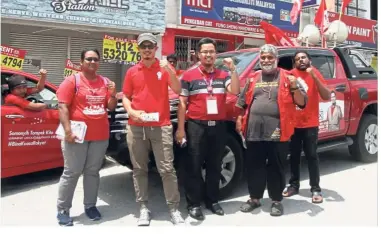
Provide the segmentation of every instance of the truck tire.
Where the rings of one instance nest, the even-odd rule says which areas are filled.
[[[349,146],[349,151],[352,157],[356,160],[362,162],[369,163],[377,161],[378,145],[377,141],[378,136],[377,125],[378,127],[377,120],[377,116],[370,114],[364,114],[360,122],[360,125],[358,129],[357,135],[353,137],[353,144]]]
[[[220,198],[222,199],[228,197],[235,189],[239,184],[242,178],[243,170],[243,150],[241,145],[237,139],[233,135],[229,134],[227,138],[227,143],[225,147],[225,154],[223,157],[221,177],[220,186]]]

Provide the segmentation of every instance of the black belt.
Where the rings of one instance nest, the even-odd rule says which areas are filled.
[[[200,120],[191,119],[187,120],[190,121],[200,124],[208,126],[215,126],[224,122],[223,120]]]

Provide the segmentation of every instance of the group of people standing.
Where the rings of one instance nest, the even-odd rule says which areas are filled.
[[[127,71],[123,86],[123,105],[129,115],[127,131],[127,141],[133,168],[133,182],[140,214],[139,213],[138,226],[149,226],[151,218],[148,202],[148,173],[149,153],[153,151],[156,165],[162,179],[164,192],[172,223],[176,225],[185,223],[178,208],[180,200],[177,177],[173,162],[174,158],[173,143],[187,144],[188,155],[184,158],[185,170],[185,192],[189,216],[202,221],[205,217],[201,208],[202,203],[215,214],[224,216],[224,211],[219,202],[219,187],[221,172],[221,164],[226,141],[226,93],[239,95],[237,106],[243,110],[236,120],[237,129],[246,139],[247,147],[245,161],[250,199],[240,207],[242,212],[249,212],[261,205],[261,201],[266,185],[272,202],[271,215],[278,216],[283,215],[282,198],[298,193],[300,153],[302,147],[307,157],[311,182],[312,202],[323,202],[319,181],[318,158],[316,152],[318,129],[318,110],[319,94],[324,99],[328,99],[330,94],[319,71],[312,67],[308,53],[304,51],[297,52],[294,57],[296,67],[290,72],[277,67],[278,55],[277,48],[271,45],[263,45],[259,51],[259,62],[261,69],[248,78],[244,90],[240,93],[240,83],[233,58],[225,58],[223,62],[228,71],[219,70],[214,67],[216,56],[216,42],[209,38],[202,38],[197,45],[197,55],[200,65],[183,72],[180,80],[176,75],[176,71],[166,59],[160,61],[154,57],[157,48],[157,38],[149,33],[142,33],[137,40],[141,61]],[[57,218],[60,225],[71,226],[73,222],[69,212],[71,207],[75,188],[79,177],[83,173],[84,201],[85,214],[92,220],[98,220],[102,217],[96,206],[99,183],[99,172],[108,144],[109,135],[107,109],[114,110],[117,104],[115,84],[108,79],[97,74],[101,54],[95,49],[83,51],[81,55],[81,72],[65,79],[57,91],[60,120],[65,130],[65,138],[62,142],[64,161],[64,171],[60,179],[57,206],[58,211]],[[170,120],[169,107],[168,87],[181,96],[178,111],[178,127],[173,140],[173,128]],[[84,121],[88,125],[84,143],[76,143],[76,137],[70,128],[70,120]],[[286,188],[284,168],[288,150],[288,141],[291,140],[291,162],[292,176],[290,180],[290,186]],[[205,182],[201,173],[204,163],[206,168]]]

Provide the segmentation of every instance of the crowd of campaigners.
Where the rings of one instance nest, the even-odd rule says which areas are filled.
[[[246,141],[245,160],[249,199],[239,207],[242,212],[250,212],[259,207],[266,188],[271,201],[270,216],[281,216],[284,212],[282,200],[298,193],[300,185],[300,165],[301,149],[305,153],[308,163],[311,192],[311,203],[323,203],[323,197],[319,183],[320,176],[317,149],[319,118],[319,96],[324,100],[330,99],[330,92],[321,74],[311,63],[310,57],[307,51],[297,51],[293,57],[294,67],[290,72],[278,67],[278,52],[275,46],[266,44],[259,48],[259,64],[261,69],[247,77],[246,84],[242,90],[233,57],[222,59],[226,70],[217,69],[214,65],[216,58],[216,42],[210,38],[201,38],[197,46],[197,51],[192,53],[192,60],[199,63],[185,71],[176,71],[177,57],[172,55],[163,60],[156,59],[157,39],[153,34],[143,32],[137,39],[138,47],[142,60],[127,71],[122,89],[123,95],[122,103],[129,116],[127,128],[127,142],[133,168],[133,182],[139,210],[138,226],[150,226],[151,214],[148,205],[148,173],[149,155],[152,150],[157,168],[162,180],[166,202],[169,210],[171,222],[176,225],[184,224],[184,220],[179,210],[180,198],[177,175],[174,166],[173,144],[187,144],[187,156],[183,158],[185,167],[184,180],[185,194],[189,216],[198,220],[205,220],[201,203],[214,214],[222,216],[225,212],[219,203],[219,191],[222,161],[227,138],[226,111],[226,97],[228,92],[238,96],[236,107],[241,110],[236,119],[236,130]],[[64,170],[59,182],[57,205],[57,220],[61,226],[73,226],[73,220],[70,215],[74,193],[79,177],[83,174],[84,205],[85,213],[90,220],[101,220],[101,215],[96,206],[100,180],[99,174],[109,141],[109,126],[107,110],[115,110],[118,100],[116,93],[115,83],[97,73],[99,67],[100,55],[98,49],[87,49],[81,52],[81,72],[66,78],[59,87],[57,94],[59,105],[59,118],[65,132],[65,136],[61,143],[64,161]],[[24,99],[28,95],[41,91],[44,87],[47,71],[41,68],[40,72],[41,78],[35,88],[28,88],[25,79],[16,75],[11,77],[8,82],[10,93],[4,102],[35,111],[46,108],[46,104],[30,102]],[[179,95],[178,116],[178,126],[175,134],[170,120],[169,89]],[[87,129],[83,144],[76,142],[77,137],[71,129],[71,120],[86,122]],[[286,187],[285,167],[289,148],[290,156],[291,177]],[[204,180],[202,174],[203,164],[206,171]]]

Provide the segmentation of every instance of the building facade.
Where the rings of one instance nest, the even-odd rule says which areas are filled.
[[[79,64],[81,51],[86,48],[97,48],[102,54],[103,40],[105,34],[120,38],[135,39],[139,33],[150,32],[157,34],[159,41],[159,45],[161,49],[161,37],[165,30],[165,3],[161,0],[130,1],[124,0],[85,0],[77,1],[71,0],[67,1],[57,0],[2,0],[1,17],[2,22],[1,33],[2,44],[28,51],[26,59],[41,60],[41,66],[49,71],[48,80],[57,85],[61,83],[64,78],[65,59],[70,59],[75,63]],[[124,65],[117,63],[109,63],[101,60],[99,73],[115,81],[118,90],[121,89],[125,72],[129,65]],[[35,74],[39,71],[37,67],[24,63],[23,70]],[[160,48],[157,57],[162,56]]]

